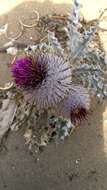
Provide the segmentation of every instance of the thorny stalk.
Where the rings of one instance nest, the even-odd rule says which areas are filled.
[[[39,126],[43,127],[47,127],[48,125],[48,112],[49,111],[45,110],[41,113],[40,114],[38,121]]]

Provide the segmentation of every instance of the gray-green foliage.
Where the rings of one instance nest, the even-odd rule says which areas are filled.
[[[90,28],[82,33],[80,33],[81,26],[82,27],[83,27],[80,22],[80,12],[79,10],[81,6],[80,5],[78,1],[79,0],[74,0],[73,5],[72,12],[70,17],[70,21],[68,24],[69,42],[69,46],[71,54],[70,60],[73,65],[75,72],[76,76],[79,77],[82,82],[92,93],[94,95],[96,94],[100,99],[101,100],[106,97],[107,97],[107,82],[105,79],[105,77],[107,69],[107,65],[106,56],[103,50],[96,48],[95,39],[95,33],[100,31],[99,30],[99,25],[102,15],[103,17],[103,13],[101,13],[101,14],[94,24],[94,26],[88,27]]]
[[[68,25],[66,31],[69,39],[68,42],[68,47],[69,51],[67,56],[73,69],[73,73],[75,73],[75,78],[77,77],[83,84],[84,86],[88,88],[92,95],[97,95],[97,97],[101,100],[107,97],[107,82],[105,78],[106,73],[107,69],[107,64],[106,55],[104,51],[98,47],[96,47],[95,35],[99,32],[100,26],[99,28],[100,21],[103,16],[103,12],[101,14],[94,24],[94,25],[90,27],[86,30],[84,32],[80,32],[83,27],[81,22],[80,21],[80,10],[81,6],[78,0],[74,0],[73,3],[71,14],[69,18]],[[64,52],[58,40],[55,36],[53,32],[48,32],[48,37],[49,43],[53,49],[58,52],[60,51],[61,53]]]

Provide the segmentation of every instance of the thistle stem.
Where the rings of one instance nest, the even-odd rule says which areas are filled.
[[[39,122],[38,122],[41,128],[42,127],[47,127],[48,123],[48,112],[49,111],[45,110],[40,114]]]

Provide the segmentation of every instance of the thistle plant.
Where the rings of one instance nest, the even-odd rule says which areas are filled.
[[[66,34],[67,38],[67,47],[63,49],[59,40],[56,36],[56,31],[47,30],[47,39],[46,41],[31,45],[29,44],[19,44],[14,40],[4,45],[4,46],[0,51],[12,54],[12,55],[17,54],[11,65],[11,70],[14,83],[15,92],[13,90],[14,98],[15,99],[18,93],[21,95],[21,99],[19,95],[18,101],[23,102],[24,108],[23,109],[21,103],[19,103],[19,107],[28,113],[26,118],[26,113],[22,120],[25,118],[24,123],[27,119],[27,124],[31,127],[32,123],[32,118],[33,120],[37,119],[34,113],[38,114],[39,122],[41,129],[44,126],[49,128],[49,127],[54,124],[50,123],[50,118],[55,118],[58,122],[54,122],[56,131],[55,132],[59,133],[64,135],[58,135],[62,139],[70,134],[70,131],[82,121],[87,118],[90,111],[90,106],[91,98],[94,94],[101,100],[107,97],[107,85],[105,77],[107,66],[106,56],[104,52],[98,47],[96,48],[95,36],[101,28],[100,29],[99,23],[103,16],[103,12],[96,21],[86,31],[83,26],[80,13],[81,5],[78,0],[74,0],[73,2],[71,14],[69,18],[67,18]],[[17,114],[20,121],[20,112],[16,111],[15,118],[13,118],[11,125],[12,130],[17,124]],[[18,52],[23,51],[22,55],[18,57]],[[27,26],[22,23],[23,27]]]

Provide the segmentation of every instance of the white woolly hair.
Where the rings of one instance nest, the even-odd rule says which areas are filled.
[[[56,55],[50,54],[41,54],[39,58],[40,59],[42,60],[42,55],[44,60],[46,57],[47,65],[47,73],[45,78],[38,87],[35,88],[31,90],[28,90],[24,91],[25,98],[27,101],[34,102],[34,103],[36,106],[37,110],[45,109],[54,107],[57,104],[67,96],[71,87],[71,82],[72,76],[71,69],[67,61],[66,61],[61,57]]]
[[[67,97],[63,99],[65,100],[61,101],[56,110],[57,114],[66,118],[70,118],[71,116],[71,112],[74,113],[80,109],[83,109],[87,111],[85,112],[88,112],[90,108],[90,96],[86,88],[83,87],[79,85],[78,86],[72,85],[71,84],[71,89],[69,94],[68,97]]]

